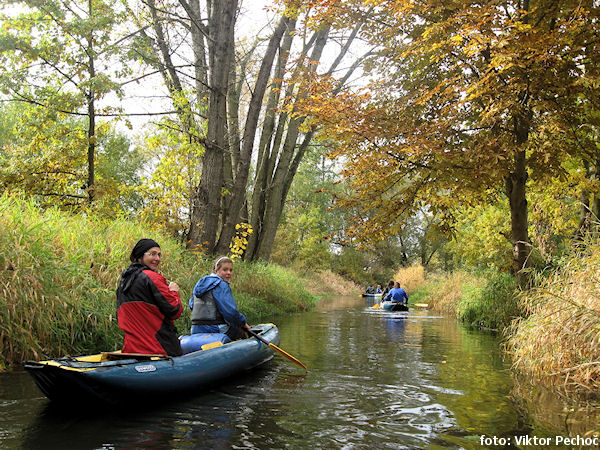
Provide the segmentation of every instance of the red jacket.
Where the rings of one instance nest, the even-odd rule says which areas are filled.
[[[181,315],[183,309],[179,294],[169,290],[166,280],[163,276],[140,263],[132,263],[121,275],[121,279],[117,291],[117,317],[119,326],[125,333],[124,342],[122,352],[127,353],[160,354],[179,357],[182,353],[177,331],[173,321]]]

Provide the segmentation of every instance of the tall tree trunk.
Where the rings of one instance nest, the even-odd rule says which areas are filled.
[[[88,96],[88,141],[87,160],[88,168],[87,187],[88,199],[89,205],[93,203],[95,196],[95,152],[96,144],[95,121],[95,110],[94,93],[91,87]],[[90,74],[91,78],[95,77],[94,62],[92,57],[90,55]]]
[[[254,90],[251,97],[245,124],[240,155],[235,172],[235,176],[232,199],[229,205],[228,212],[217,247],[217,252],[226,253],[235,231],[235,227],[245,200],[250,161],[260,113],[263,100],[279,44],[289,22],[289,17],[283,16],[270,40],[259,70]]]
[[[526,196],[526,184],[528,176],[527,169],[526,153],[523,147],[527,141],[529,133],[529,120],[521,116],[517,116],[514,120],[517,148],[514,158],[514,170],[506,177],[506,195],[508,196],[511,215],[511,236],[513,247],[513,270],[521,287],[525,287],[528,280],[526,273],[522,270],[528,266],[528,258],[531,248],[528,233],[528,208]]]
[[[275,135],[272,154],[267,164],[266,177],[268,184],[264,190],[265,194],[264,208],[261,209],[260,229],[251,248],[254,252],[250,255],[254,259],[269,260],[288,192],[299,165],[307,150],[314,134],[315,130],[313,129],[306,133],[296,152],[297,141],[300,134],[299,130],[306,117],[293,117],[287,122],[288,115],[283,112],[280,116],[277,131]],[[329,36],[329,29],[322,29],[313,36],[315,43],[310,60],[316,62],[320,60],[323,50]],[[326,74],[330,76],[337,67],[350,47],[362,24],[358,24],[351,33],[348,39]],[[335,92],[339,91],[359,65],[357,60],[347,71],[346,75],[340,80]],[[287,123],[287,135],[281,150],[277,152],[283,132],[283,127]],[[306,95],[306,90],[301,86],[296,98],[301,98]],[[278,157],[277,166],[273,175],[269,175],[273,171],[276,157]],[[253,207],[252,214],[256,213]]]
[[[95,195],[95,150],[96,146],[95,119],[95,93],[93,88],[95,75],[95,66],[93,42],[93,31],[91,30],[88,39],[88,45],[87,50],[89,59],[88,63],[89,65],[88,69],[91,82],[87,96],[88,108],[88,148],[87,152],[88,174],[87,184],[88,202],[90,205],[93,203]],[[88,0],[89,15],[90,19],[94,14],[92,0]]]
[[[256,251],[256,257],[265,260],[269,260],[285,200],[286,186],[286,182],[289,178],[290,172],[289,172],[296,147],[300,127],[305,120],[305,117],[292,117],[288,124],[286,138],[279,156],[276,169],[271,183],[267,192],[265,208],[265,213],[262,230],[261,238]],[[311,61],[318,62],[320,59],[329,35],[329,29],[324,29],[319,31],[311,57]],[[297,98],[301,98],[307,95],[306,89],[301,87]],[[315,70],[314,64],[311,70]]]
[[[231,44],[231,36],[233,32],[234,16],[237,9],[237,0],[223,0],[212,5],[212,10],[209,19],[209,27],[210,33],[209,46],[210,86],[208,124],[205,151],[202,161],[202,178],[192,201],[191,222],[188,237],[188,241],[199,246],[209,252],[214,252],[217,233],[220,209],[221,191],[223,180],[223,158],[228,146],[226,133],[227,107],[227,94],[230,66],[233,50]]]
[[[265,109],[265,116],[262,127],[258,153],[257,168],[254,181],[250,207],[250,215],[249,222],[253,230],[249,238],[244,258],[252,260],[261,231],[265,197],[267,186],[269,160],[271,159],[271,144],[275,126],[276,110],[280,98],[282,82],[293,39],[293,31],[295,27],[295,20],[292,19],[288,26],[289,32],[284,34],[284,38],[280,47],[270,92]]]

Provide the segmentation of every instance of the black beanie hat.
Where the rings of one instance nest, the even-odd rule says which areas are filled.
[[[138,241],[131,252],[130,259],[131,262],[134,262],[141,258],[145,252],[147,252],[150,248],[157,247],[161,247],[155,240],[145,238]]]

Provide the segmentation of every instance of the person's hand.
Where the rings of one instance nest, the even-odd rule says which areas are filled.
[[[250,327],[247,323],[241,326],[241,328],[243,333],[248,337],[250,336],[249,329],[250,331]]]
[[[169,290],[172,291],[177,292],[179,291],[179,287],[177,283],[173,282],[170,282],[168,286]]]

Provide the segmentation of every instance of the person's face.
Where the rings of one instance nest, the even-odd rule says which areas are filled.
[[[224,262],[216,271],[215,269],[215,273],[226,282],[230,282],[231,277],[233,272],[233,265],[232,263]]]
[[[142,263],[149,267],[151,269],[155,271],[160,263],[162,254],[159,247],[153,247],[145,252],[142,258]]]

